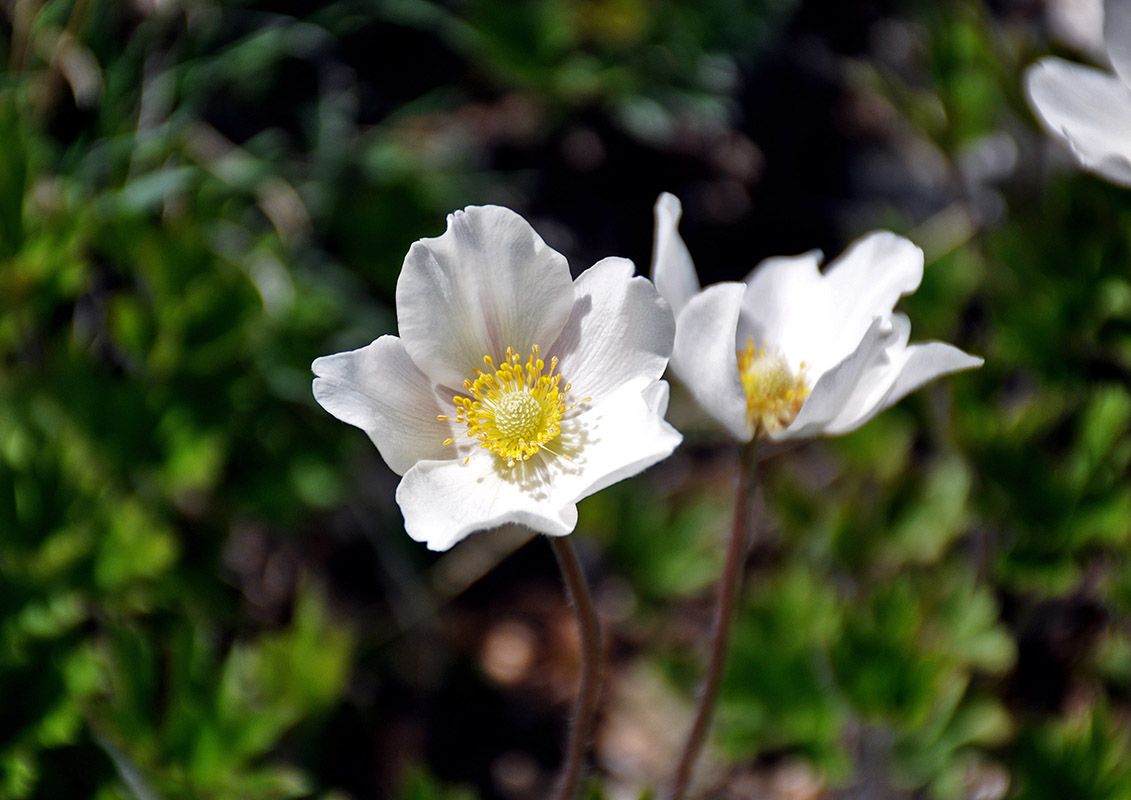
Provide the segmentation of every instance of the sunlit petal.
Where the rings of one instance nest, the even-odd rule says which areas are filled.
[[[404,475],[396,494],[410,537],[442,551],[474,532],[514,523],[554,537],[571,533],[577,522],[576,501],[668,457],[682,438],[666,421],[668,385],[658,380],[666,368],[676,329],[670,308],[649,281],[634,276],[631,261],[606,258],[572,283],[564,260],[546,246],[521,217],[504,208],[470,208],[450,216],[445,235],[413,244],[398,284],[397,299],[402,338],[384,337],[365,348],[316,360],[315,397],[334,415],[367,431],[392,469]]]
[[[484,354],[500,360],[510,346],[518,353],[528,353],[534,343],[545,347],[556,340],[573,307],[572,281],[566,259],[547,245],[521,216],[510,210],[495,206],[472,207],[449,214],[447,231],[439,237],[417,241],[406,256],[396,292],[399,333],[412,360],[435,382],[457,387],[481,365]]]
[[[568,379],[580,396],[604,395],[630,384],[639,392],[662,376],[672,349],[675,331],[675,321],[667,304],[648,280],[633,276],[634,266],[630,260],[608,257],[582,273],[575,282],[573,311],[560,336],[548,352],[560,359],[559,369]]]
[[[498,527],[507,523],[521,524],[538,532],[553,535],[566,535],[572,531],[577,521],[576,505],[569,503],[553,506],[539,479],[532,489],[522,477],[527,473],[532,473],[543,466],[541,458],[526,463],[521,470],[508,469],[493,458],[472,458],[466,465],[460,461],[422,461],[405,474],[396,491],[396,500],[404,515],[406,532],[415,540],[424,543],[432,550],[446,550],[472,533]]]
[[[443,458],[449,455],[442,443],[452,435],[450,424],[437,419],[442,410],[432,386],[408,356],[400,340],[393,336],[383,336],[365,347],[319,358],[311,366],[317,377],[313,382],[313,392],[317,401],[335,417],[366,432],[392,470],[402,476],[417,460]]]
[[[692,259],[678,231],[678,226],[682,213],[682,207],[679,199],[669,193],[662,193],[653,208],[655,220],[651,276],[659,292],[672,307],[673,313],[678,314],[690,298],[698,292],[700,287]]]

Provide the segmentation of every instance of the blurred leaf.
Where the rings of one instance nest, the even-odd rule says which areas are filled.
[[[960,459],[952,457],[935,466],[927,479],[927,485],[915,503],[896,518],[887,534],[884,559],[897,559],[901,562],[930,563],[937,561],[954,539],[965,532],[967,527],[965,512],[971,481],[970,471]]]
[[[830,643],[841,634],[842,616],[836,594],[800,566],[783,573],[751,579],[747,598],[735,619],[731,650],[718,708],[719,739],[727,750],[734,753],[774,749],[802,753],[814,761],[822,771],[841,775],[847,767],[841,734],[847,710],[833,687],[826,652]]]
[[[715,579],[722,560],[724,534],[730,522],[730,501],[722,502],[717,498],[705,497],[686,502],[661,503],[651,496],[634,490],[631,483],[616,486],[586,499],[579,507],[579,527],[600,533],[607,544],[608,555],[632,580],[632,584],[647,600],[657,601],[675,596],[694,594],[707,586]]]
[[[446,787],[424,769],[420,767],[411,767],[405,772],[396,795],[397,800],[473,800],[476,796],[471,790],[458,788]]]
[[[1098,800],[1127,800],[1131,795],[1131,763],[1128,732],[1122,727],[1114,724],[1110,714],[1102,708],[1090,715],[1052,721],[1023,729],[1017,743],[1016,764],[1016,797],[1026,800],[1040,800],[1069,797],[1086,797]]]

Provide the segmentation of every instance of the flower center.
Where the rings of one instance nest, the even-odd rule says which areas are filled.
[[[767,352],[764,348],[755,348],[752,336],[745,347],[737,353],[739,372],[747,397],[747,407],[748,419],[759,429],[771,432],[781,431],[794,421],[809,393],[804,378],[804,363],[799,373],[795,375],[784,358],[780,354]]]
[[[467,435],[480,440],[480,446],[505,459],[508,467],[513,467],[517,461],[524,461],[543,449],[550,450],[545,445],[559,435],[561,418],[566,410],[565,395],[571,386],[560,388],[561,374],[553,374],[559,360],[555,357],[551,359],[548,371],[543,374],[546,364],[539,356],[538,346],[534,345],[530,355],[523,364],[512,348],[508,348],[504,362],[496,367],[490,356],[484,356],[484,361],[491,372],[478,371],[475,381],[465,380],[464,387],[469,396],[456,396],[452,399],[457,408],[456,421],[467,425]]]

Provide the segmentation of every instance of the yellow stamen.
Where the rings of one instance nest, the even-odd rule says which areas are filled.
[[[774,433],[788,427],[797,416],[809,393],[804,377],[804,363],[796,376],[782,356],[776,353],[770,354],[763,348],[755,348],[752,336],[745,347],[737,353],[739,373],[746,392],[748,419],[759,429]]]
[[[562,416],[568,409],[565,404],[565,391],[559,388],[561,374],[554,374],[559,359],[553,357],[545,374],[546,363],[539,357],[539,348],[536,344],[524,364],[510,347],[502,363],[496,368],[490,356],[484,356],[484,362],[493,371],[487,372],[476,370],[477,377],[474,381],[466,380],[463,385],[469,396],[454,396],[453,401],[457,409],[456,423],[467,424],[467,436],[480,440],[480,447],[498,455],[509,468],[543,450],[554,453],[545,445],[559,435]]]

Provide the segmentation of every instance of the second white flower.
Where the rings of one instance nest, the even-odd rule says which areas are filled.
[[[692,260],[677,229],[682,209],[675,195],[662,194],[655,206],[656,229],[652,273],[657,288],[676,312],[676,334],[670,368],[706,412],[740,442],[761,434],[777,440],[841,434],[854,430],[916,388],[944,374],[980,366],[984,361],[941,341],[909,345],[910,323],[906,316],[893,310],[898,298],[917,289],[923,274],[923,252],[908,240],[889,232],[875,232],[860,239],[822,273],[817,250],[794,257],[776,257],[760,263],[743,282],[719,283],[701,291]]]

